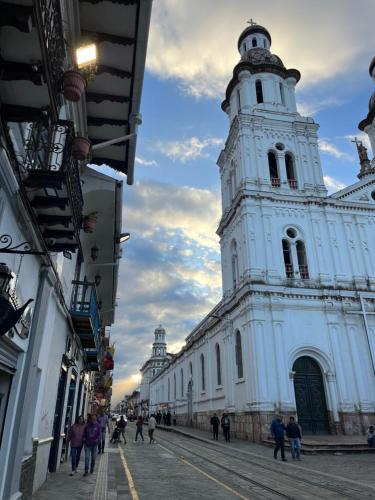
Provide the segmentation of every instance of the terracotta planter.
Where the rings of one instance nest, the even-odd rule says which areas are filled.
[[[83,229],[85,233],[90,233],[90,234],[94,232],[96,227],[97,221],[97,217],[91,216],[93,217],[84,217],[83,222]]]
[[[71,153],[74,159],[82,161],[83,160],[87,157],[90,149],[91,144],[89,140],[87,138],[83,137],[75,137],[75,138],[72,145]]]
[[[69,70],[64,73],[62,83],[63,90],[63,94],[66,99],[70,101],[76,102],[80,100],[80,98],[84,91],[86,86],[86,81],[79,71],[73,70]]]

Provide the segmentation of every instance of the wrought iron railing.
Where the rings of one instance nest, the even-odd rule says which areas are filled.
[[[58,101],[58,94],[62,76],[66,65],[66,53],[65,42],[63,32],[62,18],[60,8],[60,0],[36,0],[36,15],[37,23],[42,40],[42,46],[44,62],[47,70],[46,72],[47,82],[50,90],[52,103],[55,108],[55,118],[57,117]]]
[[[293,266],[290,264],[285,264],[286,277],[288,278],[292,278],[294,277]]]
[[[70,201],[74,220],[74,224],[78,233],[81,226],[81,222],[83,203],[83,199],[79,174],[79,168],[77,162],[71,155],[72,144],[74,137],[74,127],[72,122],[65,120],[60,120],[54,124],[48,124],[48,122],[41,121],[28,124],[24,131],[25,137],[23,151],[17,155],[24,171],[35,171],[56,172],[65,173],[65,180]]]
[[[288,179],[289,187],[292,189],[296,189],[298,188],[297,181],[294,179]]]
[[[100,323],[100,318],[95,284],[87,281],[72,281],[73,285],[72,298],[70,310],[72,314],[90,318],[97,352],[102,354],[102,347],[99,333]]]
[[[309,279],[308,265],[299,265],[299,271],[301,279]]]
[[[278,178],[271,178],[271,183],[272,187],[280,187],[280,179]]]

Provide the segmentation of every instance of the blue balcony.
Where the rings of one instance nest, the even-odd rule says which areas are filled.
[[[95,284],[84,281],[73,281],[73,288],[70,312],[75,329],[88,356],[92,360],[94,353],[98,360],[101,360],[101,355],[102,351],[101,342],[99,331],[100,323],[100,319]]]

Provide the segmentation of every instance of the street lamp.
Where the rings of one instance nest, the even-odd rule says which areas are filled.
[[[91,257],[93,261],[96,261],[98,257],[99,252],[99,248],[95,245],[91,248]]]
[[[81,46],[76,49],[76,60],[78,68],[80,69],[84,68],[88,66],[95,66],[97,59],[97,54],[96,45],[93,43]]]
[[[126,232],[124,233],[120,233],[119,237],[117,239],[117,243],[122,243],[128,241],[130,238],[130,233]]]

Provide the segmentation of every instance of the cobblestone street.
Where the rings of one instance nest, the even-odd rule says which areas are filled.
[[[180,427],[170,432],[160,429],[156,430],[156,444],[149,445],[145,430],[145,442],[133,443],[135,429],[132,423],[127,428],[127,445],[108,445],[106,453],[98,456],[95,473],[84,478],[81,461],[79,473],[73,477],[69,476],[69,463],[64,463],[58,472],[50,475],[45,485],[33,496],[34,500],[87,499],[103,500],[130,499],[177,499],[288,498],[298,499],[331,498],[375,498],[375,481],[373,475],[373,454],[361,454],[304,456],[302,462],[297,463],[290,460],[286,463],[273,461],[271,449],[261,445],[235,440],[229,444],[211,442],[209,433]]]

